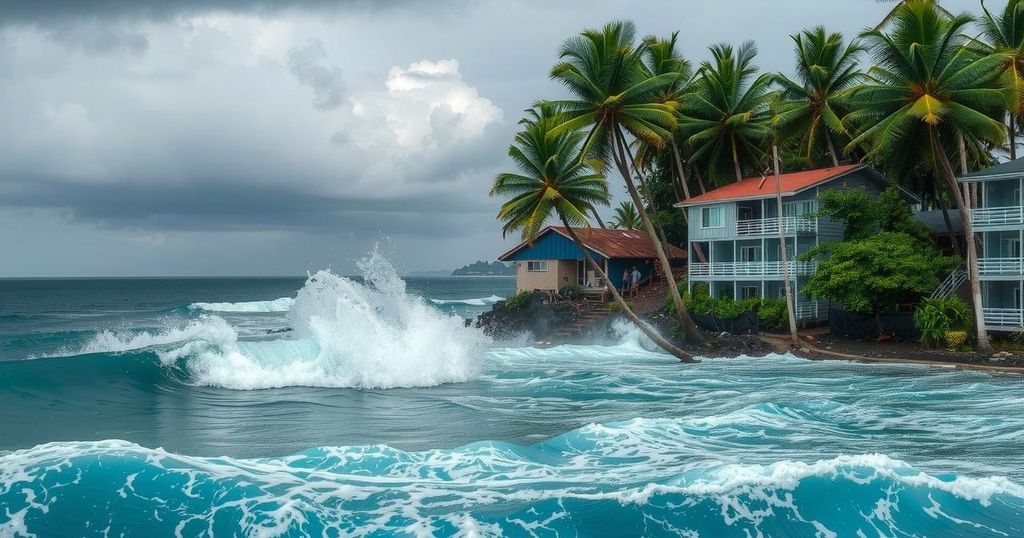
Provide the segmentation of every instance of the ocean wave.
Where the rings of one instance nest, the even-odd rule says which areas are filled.
[[[292,331],[287,339],[241,341],[235,328],[219,316],[207,314],[161,331],[102,331],[76,351],[62,350],[61,355],[120,353],[144,349],[153,351],[164,365],[183,369],[194,384],[246,390],[299,386],[371,388],[419,387],[472,380],[479,375],[488,339],[480,330],[465,326],[465,319],[443,313],[406,292],[405,283],[381,255],[375,252],[360,263],[365,284],[323,270],[309,277],[291,306],[288,316]]]
[[[430,299],[430,302],[440,305],[457,304],[472,306],[487,306],[498,302],[504,300],[504,298],[493,294],[492,296],[480,298],[460,299]]]
[[[40,532],[74,535],[111,533],[288,535],[299,534],[362,536],[404,534],[441,535],[603,535],[613,528],[618,535],[676,536],[915,535],[1019,536],[1024,530],[1019,514],[1024,507],[1024,487],[1000,476],[960,476],[928,473],[883,454],[852,454],[809,461],[785,460],[759,464],[682,458],[676,447],[689,441],[683,419],[637,419],[631,421],[588,426],[528,447],[488,440],[449,450],[406,452],[385,446],[321,447],[283,458],[240,459],[184,456],[120,441],[53,443],[0,455],[0,503],[8,508],[0,517],[0,534]]]
[[[196,302],[189,305],[190,309],[196,309],[211,312],[238,313],[269,313],[288,312],[295,302],[295,299],[291,297],[284,297],[273,300],[265,301],[231,302]]]

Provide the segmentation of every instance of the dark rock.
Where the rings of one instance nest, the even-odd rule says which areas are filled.
[[[555,332],[578,319],[578,311],[572,303],[564,302],[550,304],[548,295],[540,292],[535,292],[526,303],[519,308],[509,309],[504,301],[500,301],[494,305],[490,311],[482,314],[473,323],[490,336],[499,339],[509,339],[525,333],[531,333],[536,339],[547,339]]]

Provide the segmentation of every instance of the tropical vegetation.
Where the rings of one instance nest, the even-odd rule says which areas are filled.
[[[948,297],[946,298],[926,298],[915,312],[914,317],[915,326],[920,333],[920,341],[928,347],[936,347],[944,343],[955,348],[964,342],[948,342],[948,333],[966,331],[970,328],[971,318],[971,313],[967,304],[958,297]]]
[[[617,20],[597,29],[587,29],[563,42],[549,75],[565,92],[541,101],[550,111],[549,139],[570,136],[577,142],[576,155],[560,163],[587,166],[605,193],[612,192],[608,170],[617,172],[637,218],[621,204],[612,225],[642,229],[655,242],[662,265],[668,266],[665,246],[685,241],[685,214],[672,206],[675,202],[746,177],[764,176],[770,170],[772,147],[777,146],[785,172],[847,162],[869,162],[929,208],[942,209],[951,235],[957,216],[967,238],[974,237],[968,212],[976,193],[961,189],[955,177],[989,165],[1000,155],[1016,156],[1016,138],[1024,120],[1024,0],[1008,0],[997,9],[981,3],[977,16],[947,11],[934,0],[904,0],[879,11],[878,25],[856,36],[845,36],[820,26],[791,35],[795,60],[788,75],[759,70],[755,43],[711,45],[705,61],[692,61],[683,54],[676,34],[638,39],[633,23]],[[881,207],[904,196],[894,191],[876,203],[852,199],[822,199],[822,211],[846,211],[847,241],[827,252],[850,263],[881,264],[888,275],[867,288],[841,290],[818,283],[819,296],[843,297],[863,310],[878,312],[893,301],[879,301],[882,295],[919,298],[936,274],[901,275],[931,260],[948,267],[932,250],[910,252],[927,241],[925,233],[908,225],[910,210]],[[538,211],[526,212],[529,196],[494,185],[517,209],[502,210],[507,232],[520,229],[527,237],[565,204],[567,221],[578,230],[599,222],[594,209],[610,200],[590,197],[582,204],[562,202],[554,190],[535,194]],[[981,316],[976,243],[954,244],[970,275],[976,343],[980,350],[990,349]],[[669,285],[669,300],[689,341],[701,339],[679,290]],[[834,273],[841,265],[820,259],[821,267],[834,276],[852,277],[852,272]],[[872,243],[897,259],[887,261],[865,252]],[[883,236],[894,242],[880,245]]]

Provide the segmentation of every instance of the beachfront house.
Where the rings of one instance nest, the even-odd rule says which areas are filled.
[[[578,285],[587,290],[600,290],[605,286],[594,270],[588,266],[581,251],[562,227],[546,227],[533,242],[523,242],[499,257],[502,262],[515,262],[517,291],[538,291],[558,292],[567,286]],[[576,230],[577,234],[592,256],[610,277],[614,286],[621,289],[623,272],[636,267],[640,272],[644,281],[661,278],[664,274],[657,261],[657,254],[647,234],[641,231],[629,230],[589,228]],[[670,245],[668,254],[674,265],[682,266],[685,262],[686,251]]]
[[[987,329],[994,331],[1010,331],[1024,327],[1024,312],[1022,308],[1024,288],[1024,260],[1022,256],[1021,244],[1024,239],[1024,205],[1021,194],[1024,183],[1024,158],[962,176],[959,180],[964,184],[972,185],[977,198],[975,206],[970,212],[972,225],[980,245],[978,258],[979,274],[981,283],[984,320]]]
[[[806,322],[828,319],[828,304],[809,298],[802,289],[817,267],[814,261],[797,261],[796,257],[824,240],[841,240],[843,232],[843,224],[816,214],[818,194],[826,190],[864,187],[870,194],[877,195],[890,185],[881,174],[868,165],[855,164],[780,175],[783,205],[781,222],[778,217],[775,176],[747,178],[675,204],[688,213],[688,285],[691,291],[697,283],[705,283],[713,296],[740,299],[755,297],[784,298],[784,290],[779,233],[780,221],[784,231],[791,285],[794,294],[797,319]]]

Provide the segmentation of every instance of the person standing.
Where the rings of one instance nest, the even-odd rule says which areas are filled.
[[[627,295],[631,288],[631,274],[628,267],[624,269],[621,281],[621,292],[623,296]]]
[[[631,277],[631,295],[635,297],[638,293],[639,284],[640,284],[641,275],[637,267],[634,265]]]

